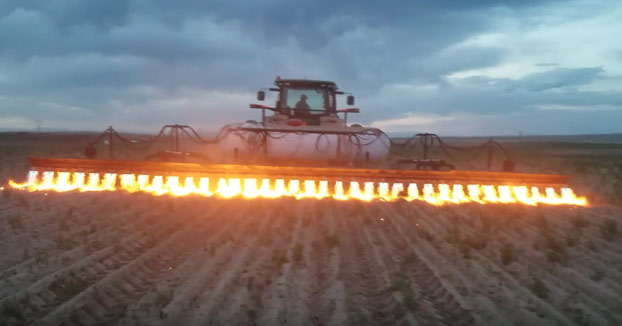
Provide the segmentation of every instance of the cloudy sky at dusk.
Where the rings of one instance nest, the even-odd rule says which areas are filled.
[[[393,132],[426,131],[449,135],[567,134],[622,132],[622,2],[609,0],[567,1],[323,1],[288,1],[113,0],[101,1],[70,0],[0,1],[0,130],[23,129],[104,130],[109,124],[120,130],[154,131],[166,123],[190,124],[202,130],[214,130],[225,123],[257,118],[258,112],[247,109],[259,88],[271,86],[275,76],[334,80],[342,90],[354,93],[362,113],[355,120]]]

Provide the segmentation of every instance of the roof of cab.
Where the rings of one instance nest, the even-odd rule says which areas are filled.
[[[281,79],[279,76],[275,81],[275,85],[280,87],[283,86],[306,87],[317,88],[326,88],[337,89],[337,85],[331,81],[314,80],[304,79]]]

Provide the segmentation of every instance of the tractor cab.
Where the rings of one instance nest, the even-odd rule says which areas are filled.
[[[251,105],[251,108],[268,109],[274,112],[273,116],[266,118],[264,114],[263,123],[273,124],[306,125],[313,125],[318,126],[327,123],[335,123],[340,122],[345,125],[345,121],[341,121],[336,113],[343,112],[358,112],[358,109],[352,109],[338,110],[336,106],[336,95],[345,94],[339,91],[335,83],[331,81],[310,80],[302,79],[282,79],[278,77],[275,81],[276,88],[269,88],[270,91],[278,92],[278,96],[276,102],[275,107],[268,107],[260,105]],[[265,98],[265,91],[260,90],[257,95],[257,99],[262,102]],[[354,97],[350,94],[347,99],[348,105],[354,105]]]

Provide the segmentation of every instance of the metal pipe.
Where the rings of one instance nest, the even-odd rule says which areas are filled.
[[[175,125],[174,128],[174,132],[175,150],[177,152],[179,152],[179,125]]]
[[[430,137],[429,138],[430,134],[427,133],[423,134],[422,133],[423,141],[423,150],[424,152],[423,159],[427,159],[428,155],[428,149]]]
[[[109,147],[109,157],[110,159],[114,159],[113,150],[113,131],[112,126],[109,126],[108,130],[107,128]]]
[[[490,171],[491,171],[492,161],[492,150],[493,143],[492,139],[489,139],[488,144],[488,149],[487,166],[487,170]]]
[[[267,160],[268,156],[268,132],[266,131],[263,132],[264,142],[264,156]]]

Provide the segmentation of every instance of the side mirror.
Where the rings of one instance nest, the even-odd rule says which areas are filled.
[[[347,97],[347,105],[354,105],[355,101],[354,96],[350,95],[348,96]]]
[[[257,100],[260,101],[264,101],[265,97],[265,91],[258,91],[257,94]]]

